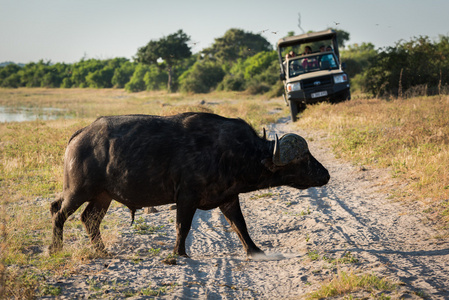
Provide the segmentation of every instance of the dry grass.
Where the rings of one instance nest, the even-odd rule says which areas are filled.
[[[144,114],[167,114],[170,112],[178,113],[177,106],[181,108],[206,106],[215,111],[225,104],[231,105],[243,102],[249,103],[254,102],[262,107],[262,112],[264,111],[263,107],[267,101],[263,96],[255,96],[237,92],[217,92],[212,94],[183,94],[177,93],[169,94],[165,92],[150,92],[128,93],[121,89],[65,89],[29,88],[8,89],[0,88],[0,106],[38,108],[57,108],[65,110],[60,114],[66,114],[78,118],[95,118],[104,115],[133,114],[139,113]],[[279,99],[274,102],[283,107],[282,103]],[[241,114],[236,117],[244,117]],[[273,106],[268,104],[268,108]]]
[[[308,299],[323,299],[325,298],[343,295],[349,295],[358,291],[363,290],[371,293],[371,296],[384,292],[389,292],[395,289],[396,285],[390,282],[386,278],[381,278],[373,274],[356,274],[352,271],[346,272],[339,270],[332,280],[326,283],[322,284],[320,289],[308,295]]]
[[[418,201],[423,204],[428,212],[432,212],[432,216],[446,226],[449,221],[449,98],[449,97],[423,97],[400,100],[387,101],[378,99],[360,99],[334,105],[325,103],[309,107],[299,121],[298,126],[325,130],[332,138],[332,144],[337,155],[362,165],[389,168],[393,176],[399,179],[402,187],[398,188],[394,197],[412,201]]]

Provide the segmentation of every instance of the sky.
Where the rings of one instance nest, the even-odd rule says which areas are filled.
[[[309,31],[320,31],[331,27],[347,31],[350,35],[349,45],[357,43],[370,42],[377,48],[393,46],[401,40],[408,41],[414,37],[425,36],[437,41],[440,35],[449,35],[449,0],[378,0],[374,1],[362,0],[298,0],[286,1],[264,0],[227,0],[223,1],[207,0],[63,0],[0,0],[0,62],[11,61],[18,63],[36,62],[40,60],[55,62],[75,63],[83,58],[108,59],[118,57],[132,58],[136,53],[138,48],[144,46],[151,40],[156,40],[174,33],[181,29],[191,38],[191,49],[194,54],[210,46],[229,29],[236,28],[263,35],[274,47],[279,39],[293,31],[298,34]]]

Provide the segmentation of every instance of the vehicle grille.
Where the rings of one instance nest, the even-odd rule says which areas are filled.
[[[332,76],[323,76],[321,77],[314,78],[310,79],[302,80],[303,88],[304,89],[314,88],[322,86],[331,85],[332,83]],[[318,83],[319,81],[319,84],[315,84]]]

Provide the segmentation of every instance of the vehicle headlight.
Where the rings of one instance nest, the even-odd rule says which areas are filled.
[[[334,75],[334,83],[338,84],[339,83],[347,82],[348,80],[348,78],[347,74],[340,74],[338,75]]]
[[[290,92],[301,90],[301,87],[300,82],[295,82],[291,83],[288,83],[287,86],[287,91]]]

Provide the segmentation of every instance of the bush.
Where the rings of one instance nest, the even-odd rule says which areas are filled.
[[[107,66],[101,70],[97,70],[88,74],[86,78],[86,83],[87,83],[89,87],[96,88],[111,88],[112,86],[112,79],[114,74],[114,70],[111,67]]]
[[[284,84],[280,81],[277,82],[279,83],[274,84],[267,93],[266,96],[269,98],[273,98],[278,97],[283,95],[284,91]]]
[[[439,42],[433,42],[427,37],[419,37],[407,42],[402,41],[394,47],[389,47],[384,50],[379,52],[373,59],[370,66],[366,72],[366,82],[367,90],[375,95],[387,95],[392,94],[396,96],[401,96],[402,92],[410,89],[415,86],[420,86],[427,85],[430,90],[438,90],[439,87],[449,82],[449,64],[446,58],[449,54],[449,37],[441,36]]]
[[[106,62],[94,59],[87,60],[81,60],[80,62],[76,63],[72,66],[71,79],[74,87],[80,87],[82,88],[90,86],[87,81],[87,77],[89,74],[102,69],[106,66]]]
[[[20,75],[16,73],[17,74],[12,74],[6,78],[1,81],[1,87],[14,88],[19,88],[17,87],[21,86],[21,79]]]
[[[154,65],[150,65],[148,70],[145,74],[143,79],[145,83],[146,89],[147,90],[163,90],[167,88],[168,76],[168,72],[159,68]],[[177,84],[173,84],[172,86],[173,90]]]
[[[125,86],[130,80],[135,70],[135,65],[130,62],[125,62],[119,67],[114,70],[114,72],[113,76],[111,80],[111,84],[116,88],[124,88]]]
[[[12,63],[0,68],[0,86],[3,87],[9,87],[16,88],[20,86],[20,76],[18,73],[21,69],[21,67],[16,64]]]
[[[197,61],[193,66],[180,77],[180,87],[181,91],[185,92],[202,93],[207,93],[216,88],[219,83],[223,80],[225,74],[221,66],[215,62],[207,61]]]
[[[246,82],[243,76],[239,75],[227,74],[217,87],[217,90],[234,91],[242,91],[246,89]]]
[[[263,94],[269,91],[270,91],[271,88],[272,87],[265,83],[253,83],[248,86],[247,91],[248,93],[253,95],[258,94]]]
[[[64,78],[60,87],[63,88],[71,88],[73,84],[71,78],[67,77],[68,78]]]
[[[129,91],[130,92],[137,92],[146,90],[146,86],[145,84],[144,77],[149,68],[148,66],[142,64],[138,64],[136,67],[134,72],[130,80],[125,86],[125,90]]]

